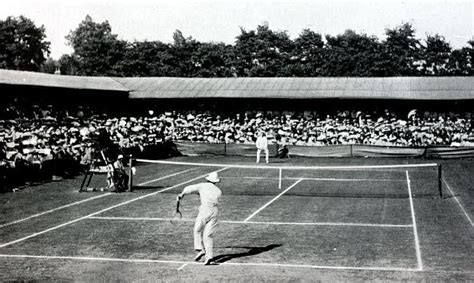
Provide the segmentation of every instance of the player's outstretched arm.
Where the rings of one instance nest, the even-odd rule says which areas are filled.
[[[180,201],[185,195],[194,193],[198,193],[198,188],[199,187],[191,185],[193,186],[188,186],[184,188],[182,192],[177,196],[177,201]]]

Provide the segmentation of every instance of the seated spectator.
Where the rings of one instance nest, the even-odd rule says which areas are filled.
[[[117,159],[118,160],[113,163],[113,178],[114,188],[113,192],[122,192],[127,190],[128,186],[128,181],[129,177],[126,173],[126,171],[125,167],[123,163],[123,155],[118,155]]]

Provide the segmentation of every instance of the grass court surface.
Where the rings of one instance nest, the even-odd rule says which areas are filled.
[[[436,174],[429,171],[407,169],[397,170],[284,170],[280,181],[277,169],[257,169],[140,164],[134,177],[135,191],[117,194],[103,192],[77,193],[83,177],[31,187],[19,192],[0,195],[2,217],[0,221],[0,280],[61,280],[96,281],[101,280],[150,281],[287,280],[307,281],[322,280],[474,280],[473,241],[474,192],[472,188],[474,167],[474,160],[435,160],[443,165],[443,198],[438,198]],[[219,224],[214,243],[215,264],[207,267],[193,261],[192,230],[199,203],[198,195],[187,196],[182,202],[183,220],[178,224],[171,224],[168,219],[173,216],[176,194],[187,185],[203,181],[204,176],[219,169],[223,196],[220,206]],[[347,166],[389,164],[432,163],[434,160],[406,159],[315,159],[296,158],[289,160],[273,160],[267,167],[290,166]],[[232,157],[183,157],[172,160],[205,163],[254,165],[254,158]],[[104,186],[104,176],[95,176],[91,186]]]

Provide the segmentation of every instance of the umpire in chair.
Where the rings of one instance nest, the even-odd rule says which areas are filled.
[[[113,178],[114,188],[111,192],[123,192],[127,190],[129,177],[126,173],[126,170],[123,161],[123,155],[121,154],[117,156],[117,160],[113,164]]]

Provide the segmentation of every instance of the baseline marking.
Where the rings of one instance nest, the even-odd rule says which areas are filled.
[[[267,203],[252,214],[246,219],[242,222],[246,222],[252,218],[257,214],[268,206],[273,202],[276,200],[285,193],[302,181],[304,179],[299,179],[289,187],[274,198]]]
[[[137,185],[140,186],[141,186],[158,181],[175,176],[181,174],[194,170],[198,169],[196,168],[192,168],[188,169],[178,172],[162,177],[147,181],[143,182]]]
[[[28,217],[10,222],[9,223],[1,224],[0,227],[1,228],[11,225],[16,224],[21,222],[53,212],[76,205],[89,201],[104,197],[109,195],[112,193],[107,193],[100,195],[96,196],[79,201],[75,202],[65,205],[52,209],[36,214],[32,215]]]
[[[445,184],[447,188],[453,197],[464,214],[470,223],[472,227],[474,224],[470,217],[460,202],[456,196],[454,192],[444,178],[442,178],[442,180]]]
[[[411,211],[411,215],[413,224],[413,229],[414,237],[416,252],[418,268],[418,270],[422,271],[423,270],[423,266],[420,247],[418,234],[417,229],[416,220],[413,202],[412,196],[411,185],[411,179],[410,181],[408,170],[406,170],[407,188],[408,186],[409,199]]]
[[[239,224],[262,225],[284,225],[307,226],[340,226],[373,227],[401,228],[410,228],[414,226],[411,224],[383,224],[361,223],[339,222],[256,222],[250,221],[246,222],[242,221],[222,220],[219,223]],[[109,217],[93,216],[88,219],[107,220],[130,221],[161,221],[168,222],[172,218],[161,218],[139,217]],[[179,221],[188,222],[194,222],[194,219],[184,218]]]
[[[170,187],[135,198],[115,205],[109,207],[87,215],[47,229],[13,241],[5,243],[0,245],[0,249],[1,248],[23,241],[43,234],[60,228],[77,222],[91,217],[102,213],[115,208],[131,203],[135,201],[140,200],[159,193],[170,190],[174,188],[191,182],[202,178],[208,175],[209,173],[202,175],[192,179]],[[228,169],[225,168],[215,171],[218,172]]]
[[[38,259],[61,260],[74,260],[89,261],[116,262],[139,263],[158,263],[171,264],[194,265],[202,265],[202,263],[187,261],[160,260],[146,259],[135,259],[115,258],[93,257],[84,257],[62,256],[49,256],[27,255],[22,255],[0,254],[0,258],[17,258]],[[375,267],[377,266],[369,267],[345,266],[329,266],[317,265],[295,264],[264,263],[248,263],[226,262],[223,263],[219,263],[219,265],[236,266],[256,266],[273,267],[277,268],[279,267],[294,268],[317,269],[347,270],[358,270],[381,271],[394,271],[417,272],[422,271],[418,269],[396,267]]]

